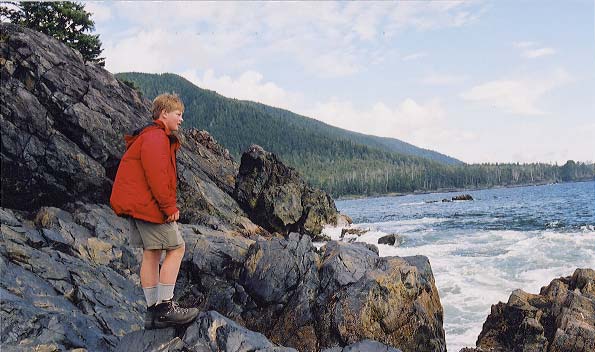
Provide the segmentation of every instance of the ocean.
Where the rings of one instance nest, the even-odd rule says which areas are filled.
[[[422,194],[335,201],[339,211],[352,217],[356,228],[370,229],[356,240],[377,245],[381,256],[395,256],[425,255],[429,258],[444,310],[444,325],[448,350],[457,352],[463,347],[473,347],[493,304],[506,301],[513,290],[519,288],[531,293],[537,293],[554,278],[571,275],[577,267],[595,268],[595,182],[583,182],[445,193]],[[377,239],[387,234],[401,235],[402,242],[399,246],[378,245]],[[473,201],[441,202],[461,194],[471,194]],[[324,232],[337,240],[340,235],[340,229],[328,228]]]

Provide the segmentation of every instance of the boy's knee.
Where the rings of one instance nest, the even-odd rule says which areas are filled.
[[[167,251],[167,253],[177,254],[179,255],[183,255],[185,251],[185,246],[183,243],[182,245],[178,247]]]

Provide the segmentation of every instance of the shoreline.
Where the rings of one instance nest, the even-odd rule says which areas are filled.
[[[461,192],[508,188],[516,188],[532,186],[540,186],[556,184],[576,183],[583,182],[593,182],[595,179],[585,179],[583,180],[578,180],[559,182],[546,182],[525,184],[507,185],[497,185],[489,187],[465,188],[448,188],[436,190],[406,192],[392,192],[383,194],[361,195],[347,195],[333,198],[334,201],[339,201],[354,200],[368,198],[397,197],[412,195],[433,194],[446,193]]]

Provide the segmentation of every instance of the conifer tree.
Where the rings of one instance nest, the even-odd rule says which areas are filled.
[[[43,33],[54,37],[81,53],[85,61],[89,61],[104,66],[104,58],[100,57],[102,50],[99,35],[90,34],[94,29],[94,22],[91,18],[91,13],[85,11],[83,4],[69,1],[51,2],[30,2],[23,1],[19,2],[2,2],[2,6],[0,6],[0,17],[3,21],[7,20],[11,22]]]

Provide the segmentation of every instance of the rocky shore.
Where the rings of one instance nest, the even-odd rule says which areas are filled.
[[[2,22],[0,35],[2,203],[0,210],[0,310],[2,350],[10,351],[323,351],[446,351],[442,308],[429,261],[425,256],[379,257],[377,247],[356,242],[328,241],[318,250],[311,241],[326,239],[320,235],[324,225],[347,226],[346,217],[338,213],[332,199],[323,191],[309,187],[291,167],[258,146],[249,146],[239,164],[205,131],[186,129],[182,134],[183,146],[178,156],[180,227],[187,246],[174,297],[184,305],[199,307],[202,313],[196,321],[178,329],[143,331],[144,300],[138,275],[141,251],[128,247],[128,220],[116,216],[107,204],[114,174],[124,150],[123,136],[150,122],[150,102],[102,68],[83,62],[81,54],[42,34]],[[478,340],[478,350],[514,351],[592,351],[594,336],[593,270],[578,270],[572,277],[554,280],[539,296],[515,291],[507,304],[495,305]]]

